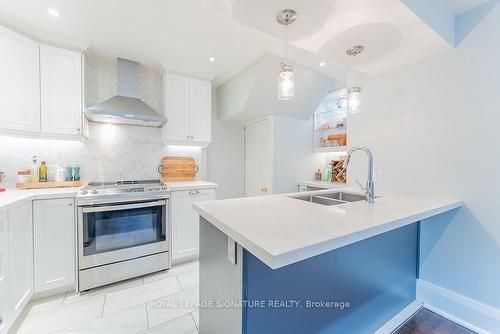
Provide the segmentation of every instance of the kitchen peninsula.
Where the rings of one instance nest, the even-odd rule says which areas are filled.
[[[416,301],[416,284],[419,262],[419,229],[422,221],[433,218],[462,206],[461,200],[430,196],[388,193],[378,194],[373,205],[360,200],[362,194],[352,189],[344,188],[303,193],[243,198],[196,203],[193,207],[200,215],[200,330],[204,333],[363,333],[383,332],[387,322],[409,307],[418,309],[419,305]],[[327,205],[319,199],[334,198],[340,192],[358,199],[335,205]],[[234,305],[235,301],[238,307],[204,307],[210,305]]]

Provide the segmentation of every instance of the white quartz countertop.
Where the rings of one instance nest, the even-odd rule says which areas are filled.
[[[6,208],[19,202],[28,201],[39,199],[50,199],[54,198],[75,197],[78,192],[81,188],[79,187],[72,187],[70,188],[58,188],[36,189],[21,190],[13,189],[8,189],[4,192],[0,192],[0,209]]]
[[[206,181],[200,181],[196,180],[198,181],[175,182],[167,182],[168,189],[172,191],[186,190],[199,189],[213,189],[218,187],[218,184]]]
[[[5,209],[12,205],[14,205],[19,202],[41,199],[49,199],[71,197],[75,197],[82,187],[73,187],[71,188],[58,188],[36,189],[21,190],[13,189],[8,189],[4,192],[0,192],[0,209]],[[217,188],[218,185],[214,183],[205,181],[192,181],[190,182],[172,182],[168,183],[168,187],[169,191],[201,189],[212,189]]]
[[[374,236],[462,206],[462,200],[424,195],[390,193],[376,194],[375,203],[370,205],[364,201],[354,202],[331,206],[327,206],[288,197],[292,195],[319,194],[338,190],[338,189],[280,195],[275,195],[201,202],[196,203],[192,206],[202,216],[216,227],[273,269],[279,268]],[[339,188],[347,191],[360,193],[354,188]]]

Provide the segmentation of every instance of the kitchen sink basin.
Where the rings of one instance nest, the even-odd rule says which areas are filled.
[[[313,195],[305,195],[291,196],[291,198],[319,204],[328,206],[342,204],[350,202],[363,201],[367,198],[365,195],[356,194],[344,192],[331,192],[329,193],[325,193]]]

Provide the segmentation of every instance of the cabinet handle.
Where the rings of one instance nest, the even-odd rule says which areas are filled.
[[[67,206],[73,206],[73,203],[68,203]]]
[[[191,195],[195,195],[199,194],[199,191],[197,190],[191,190],[193,191],[189,191],[190,196]]]
[[[79,132],[80,132],[81,129],[80,128],[76,128],[76,131]]]

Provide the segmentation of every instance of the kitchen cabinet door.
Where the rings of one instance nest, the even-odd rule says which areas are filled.
[[[206,143],[211,142],[211,122],[212,116],[211,112],[212,96],[212,87],[210,82],[193,79],[190,80],[189,127],[189,135],[191,140],[195,142]]]
[[[166,127],[166,143],[172,142],[175,143],[190,140],[188,128],[189,124],[189,78],[182,76],[171,74],[165,74],[165,104],[166,108],[165,112],[168,120]]]
[[[172,259],[175,263],[183,259],[197,256],[199,251],[199,216],[192,207],[193,203],[198,201],[215,200],[215,189],[203,189],[199,190],[173,191],[171,198],[172,226]]]
[[[75,135],[81,135],[83,117],[82,110],[82,56],[80,53],[44,45],[40,45],[40,52],[41,94],[41,132],[48,134]]]
[[[8,274],[8,245],[9,247],[8,238],[8,225],[7,216],[6,212],[0,212],[0,333],[4,329],[6,325],[10,315],[9,308],[9,302],[8,293],[9,289]]]
[[[6,29],[0,26],[0,97],[0,129],[7,130],[35,132],[39,132],[40,128],[40,100],[39,67],[39,44],[21,35]]]
[[[32,203],[28,202],[19,205],[8,210],[8,224],[9,234],[8,241],[9,245],[8,254],[9,268],[8,273],[10,278],[9,280],[10,292],[9,301],[9,310],[16,316],[18,315],[31,297],[33,293],[33,245],[32,222]]]
[[[35,293],[43,292],[72,285],[75,283],[75,223],[74,198],[63,198],[65,199],[45,200],[37,200],[33,202],[34,218],[33,226],[34,230],[34,287]]]

